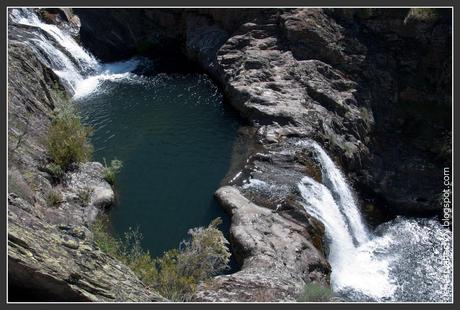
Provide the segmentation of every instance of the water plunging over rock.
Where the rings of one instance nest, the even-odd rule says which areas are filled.
[[[437,181],[443,167],[450,164],[450,62],[451,16],[447,9],[439,11],[439,18],[433,21],[406,19],[408,9],[381,10],[315,9],[220,10],[206,9],[169,10],[143,9],[122,11],[81,9],[83,27],[92,31],[91,46],[129,56],[150,37],[161,38],[155,42],[147,42],[152,49],[170,39],[219,82],[232,105],[251,122],[250,139],[254,145],[235,174],[228,178],[230,186],[216,191],[220,202],[232,216],[231,236],[236,255],[242,264],[242,270],[232,275],[223,275],[200,285],[196,299],[207,301],[293,301],[306,283],[315,281],[327,286],[331,267],[325,258],[327,254],[332,266],[331,285],[340,295],[349,300],[447,301],[451,299],[451,233],[434,220],[397,218],[372,231],[363,223],[355,197],[343,175],[381,199],[392,214],[434,214],[440,210],[436,196],[442,183]],[[9,221],[15,225],[7,245],[13,249],[11,272],[19,276],[37,274],[49,284],[48,291],[58,288],[64,298],[78,300],[159,300],[126,268],[99,252],[93,260],[85,260],[95,250],[89,240],[74,236],[75,227],[58,227],[44,216],[44,192],[51,187],[46,173],[37,168],[46,160],[42,141],[55,105],[59,100],[59,80],[73,97],[82,100],[89,94],[102,95],[107,85],[145,83],[131,73],[143,60],[135,59],[111,65],[103,65],[72,39],[75,33],[59,25],[46,24],[39,19],[34,9],[11,9],[9,13],[9,155],[15,194],[10,195]],[[41,251],[72,262],[59,269],[53,260],[39,260]],[[311,142],[296,143],[307,138],[315,140],[338,160],[336,165],[322,148]],[[69,220],[62,208],[45,210],[60,215],[53,218]],[[32,189],[28,185],[31,170],[37,176]],[[107,273],[91,267],[105,261]],[[54,241],[62,239],[65,248],[57,247]],[[83,221],[89,217],[77,209]],[[32,232],[30,223],[42,229]],[[111,25],[109,34],[103,31],[106,25]],[[422,46],[426,53],[418,53]]]
[[[14,40],[16,33],[19,38],[26,36],[25,44],[34,51],[44,65],[51,69],[58,76],[60,81],[66,88],[68,92],[76,98],[85,96],[96,90],[104,80],[110,80],[129,79],[131,71],[135,70],[142,59],[133,59],[110,64],[102,64],[90,53],[77,43],[71,33],[64,30],[53,24],[48,24],[42,21],[34,10],[30,9],[12,9],[9,15],[9,20],[13,27],[18,27],[18,31],[11,31],[11,35]]]
[[[312,149],[321,168],[322,176],[322,184],[309,177],[303,177],[298,186],[301,196],[301,200],[307,212],[314,216],[324,223],[329,246],[328,259],[332,266],[331,283],[334,290],[350,300],[393,301],[451,301],[452,264],[449,260],[452,253],[452,237],[450,231],[434,220],[398,218],[377,228],[375,233],[369,232],[364,224],[350,187],[340,171],[328,155],[317,143],[311,141],[297,143],[304,147]],[[444,257],[445,261],[440,260],[438,256]],[[443,271],[439,276],[437,269]]]

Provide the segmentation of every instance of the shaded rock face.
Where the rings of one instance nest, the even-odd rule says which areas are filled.
[[[231,235],[234,251],[242,266],[241,271],[231,275],[218,277],[213,281],[200,287],[196,300],[255,301],[278,300],[293,300],[302,285],[312,280],[327,283],[329,269],[324,259],[325,248],[321,236],[321,225],[317,223],[297,205],[296,182],[304,173],[321,180],[319,169],[308,154],[295,148],[295,141],[309,139],[317,140],[343,168],[357,190],[360,200],[375,210],[371,216],[375,224],[398,214],[419,215],[441,214],[438,196],[441,191],[443,166],[450,166],[451,142],[451,10],[437,10],[433,19],[420,18],[406,9],[258,9],[238,10],[197,9],[175,10],[142,9],[135,12],[112,9],[104,12],[77,10],[82,20],[82,43],[104,60],[114,60],[110,50],[122,51],[124,57],[133,55],[133,46],[150,38],[161,38],[160,42],[170,42],[170,36],[177,39],[172,46],[214,78],[223,89],[229,103],[250,121],[251,127],[243,140],[250,146],[236,147],[234,164],[226,181],[231,186],[220,189],[216,195],[232,217]],[[251,179],[261,180],[266,186],[265,192],[246,184]],[[169,51],[168,46],[151,41],[150,49]],[[103,13],[106,27],[101,27],[95,22]],[[116,42],[127,41],[129,48]],[[271,189],[286,189],[270,194]],[[142,23],[127,22],[138,18]],[[296,257],[298,247],[302,249]]]
[[[256,15],[262,15],[265,10],[239,9],[213,10],[203,9],[106,9],[76,8],[72,10],[80,17],[82,24],[80,32],[81,41],[95,56],[104,61],[111,61],[120,60],[135,54],[144,54],[148,56],[171,54],[176,57],[180,55],[184,56],[187,47],[190,54],[194,53],[194,47],[200,45],[201,51],[212,55],[236,28],[241,24],[241,20],[249,19]],[[220,21],[217,25],[216,20]]]
[[[422,19],[410,15],[408,9],[381,10],[377,9],[184,9],[105,9],[101,10],[75,9],[81,20],[81,42],[101,60],[112,61],[140,54],[154,57],[161,53],[186,58],[213,77],[223,89],[228,101],[250,124],[242,138],[243,144],[235,147],[235,161],[225,182],[229,185],[218,190],[216,196],[232,218],[231,239],[235,255],[241,265],[241,270],[231,275],[222,275],[200,285],[194,300],[203,301],[293,301],[303,285],[311,281],[327,284],[330,267],[325,258],[327,250],[322,239],[324,227],[298,205],[297,181],[306,174],[320,180],[320,170],[307,152],[296,148],[296,141],[307,139],[317,140],[347,173],[362,200],[385,214],[382,218],[398,214],[433,215],[441,208],[436,196],[441,192],[442,167],[450,165],[451,139],[451,50],[451,18],[449,10],[440,10],[434,19]],[[49,115],[51,109],[10,99],[9,105],[19,124],[11,131],[12,141],[23,140],[20,133],[29,132],[18,128],[46,128],[46,122],[32,116],[27,123],[22,115],[27,105],[33,115]],[[24,151],[16,161],[27,162],[27,168],[44,156],[38,136],[43,131],[37,130],[21,146]],[[53,94],[33,90],[36,84],[25,87],[17,86],[10,96],[38,98],[51,107],[55,104]],[[26,193],[29,186],[20,164],[14,164],[17,187]],[[51,79],[52,74],[36,63],[24,67],[25,72],[40,70],[36,76]],[[99,289],[93,287],[89,291],[73,290],[75,300],[93,295]],[[91,202],[106,200],[93,193]],[[9,84],[14,86],[20,79],[10,79]],[[103,292],[95,297],[104,301]],[[147,296],[140,292],[140,300]]]
[[[53,109],[69,99],[54,73],[42,64],[18,35],[14,25],[10,25],[8,51],[8,138],[8,259],[9,301],[16,301],[106,301],[153,301],[164,300],[161,296],[149,291],[130,269],[111,257],[101,252],[95,244],[89,227],[98,213],[113,202],[114,198],[113,190],[103,178],[103,166],[99,163],[91,162],[78,165],[64,175],[62,180],[58,185],[45,168],[49,160],[46,154],[45,142],[52,115]]]
[[[106,51],[120,50],[123,56],[132,55],[133,49],[116,42],[115,36],[133,46],[154,37],[165,43],[171,37],[176,38],[174,49],[198,63],[200,67],[214,77],[223,88],[230,103],[254,124],[271,126],[275,122],[282,126],[294,126],[306,136],[315,139],[328,149],[341,164],[365,198],[390,214],[413,214],[430,215],[437,214],[441,207],[438,198],[442,184],[442,169],[451,164],[451,12],[448,8],[435,10],[431,18],[420,17],[406,9],[262,9],[231,10],[201,9],[172,10],[142,9],[136,11],[109,9],[103,12],[76,9],[82,20],[82,42],[103,59],[114,59]],[[151,42],[150,48],[169,52],[168,46]],[[105,28],[93,22],[103,15],[105,20]],[[142,23],[124,22],[142,19]]]
[[[175,47],[182,38],[181,30],[183,26],[181,18],[181,10],[168,10],[158,14],[158,10],[147,10],[134,8],[123,10],[78,8],[73,10],[82,19],[82,26],[80,32],[80,36],[84,46],[90,50],[97,58],[111,61],[124,59],[134,54],[147,53],[152,57],[152,54],[163,53],[168,49],[168,53],[179,54]],[[98,44],[102,41],[105,43],[103,48]]]
[[[332,9],[325,12],[343,27],[345,35],[356,37],[366,48],[365,59],[361,66],[357,66],[361,72],[356,72],[340,63],[336,66],[349,73],[360,86],[358,94],[370,101],[371,113],[374,123],[369,134],[369,142],[365,144],[369,150],[369,155],[359,167],[350,166],[346,160],[342,162],[362,194],[391,214],[420,215],[438,215],[442,206],[438,199],[441,188],[443,167],[449,167],[451,163],[451,16],[450,10],[436,10],[436,18],[429,20],[419,18],[404,9],[386,10],[350,10]]]

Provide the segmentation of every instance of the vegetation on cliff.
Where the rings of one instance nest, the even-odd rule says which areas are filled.
[[[182,241],[179,248],[166,251],[161,257],[153,258],[148,251],[144,250],[141,245],[142,236],[137,230],[131,229],[121,238],[117,238],[109,233],[108,221],[106,217],[100,216],[92,227],[95,242],[101,250],[128,265],[144,283],[171,301],[189,301],[194,293],[199,282],[206,280],[228,268],[230,253],[227,246],[228,242],[217,227],[222,223],[220,218],[215,219],[206,227],[193,228],[189,231],[190,239]]]
[[[49,129],[46,143],[47,149],[52,161],[53,165],[49,166],[56,174],[60,174],[62,170],[68,170],[73,163],[85,162],[91,158],[92,151],[92,147],[88,140],[91,133],[91,128],[82,125],[80,116],[72,104],[66,102],[55,110],[55,114]]]
[[[122,160],[114,159],[110,162],[110,165],[108,165],[104,157],[104,167],[103,176],[106,181],[113,186],[114,182],[115,184],[116,176],[120,171],[123,166]]]
[[[325,287],[315,282],[311,282],[307,284],[297,298],[298,303],[299,302],[326,302],[331,301],[331,299],[334,295],[332,290],[328,287]]]
[[[407,17],[406,15],[405,23],[409,20],[411,19],[429,22],[433,22],[439,19],[440,18],[440,14],[438,9],[432,8],[411,8],[409,11]]]

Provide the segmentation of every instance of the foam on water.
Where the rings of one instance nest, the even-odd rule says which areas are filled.
[[[343,175],[325,151],[314,141],[304,141],[297,144],[312,149],[322,170],[322,185],[309,177],[302,178],[298,185],[302,203],[308,213],[324,223],[329,246],[328,258],[332,266],[331,281],[333,289],[343,297],[351,300],[374,301],[426,301],[443,302],[452,300],[452,263],[451,259],[452,249],[452,234],[435,220],[398,218],[378,227],[375,232],[369,232],[364,224],[352,192]]]
[[[397,301],[442,302],[451,302],[453,290],[452,283],[453,260],[452,253],[452,232],[445,228],[435,219],[422,219],[398,217],[394,220],[377,228],[375,237],[371,242],[376,245],[377,255],[391,255],[393,258],[390,264],[390,276],[396,288],[390,300]]]
[[[343,297],[351,300],[430,301],[452,301],[452,234],[435,220],[398,218],[377,228],[375,232],[369,232],[362,218],[352,191],[341,171],[322,148],[314,141],[300,141],[298,147],[312,149],[322,170],[322,184],[309,177],[303,177],[298,184],[301,202],[307,212],[324,223],[329,246],[328,258],[332,267],[331,282],[333,289]],[[102,85],[106,82],[145,83],[142,77],[131,73],[143,63],[142,59],[136,58],[126,61],[108,64],[102,64],[92,55],[78,44],[70,34],[54,25],[43,23],[33,9],[10,9],[9,14],[9,22],[21,27],[21,32],[16,35],[35,52],[40,61],[54,71],[68,91],[76,98],[80,99],[89,95],[107,91]],[[273,185],[261,180],[253,179],[242,188],[257,188],[262,194],[283,196],[290,191],[289,187],[281,185]]]
[[[96,73],[76,82],[74,96],[75,99],[80,99],[91,94],[102,90],[100,87],[104,81],[119,82],[125,81],[126,82],[142,82],[142,77],[136,75],[132,73],[139,65],[142,60],[139,58],[134,58],[129,60],[113,63],[101,65],[99,72]]]
[[[329,254],[328,258],[332,267],[331,281],[334,290],[339,292],[345,289],[350,288],[358,290],[364,294],[373,298],[384,298],[392,295],[394,291],[394,287],[390,281],[388,275],[388,262],[385,260],[375,260],[373,252],[374,248],[370,242],[366,242],[361,246],[356,246],[344,215],[341,211],[341,207],[328,188],[309,177],[304,177],[298,186],[303,199],[306,211],[324,223],[329,243]]]
[[[107,64],[102,64],[90,53],[80,46],[70,34],[55,25],[43,23],[33,9],[12,9],[9,15],[10,17],[9,22],[19,25],[30,27],[23,29],[27,34],[25,42],[36,54],[42,62],[54,71],[68,91],[76,98],[81,98],[100,90],[101,84],[105,81],[112,81],[133,80],[135,77],[130,73],[136,69],[143,60],[139,58],[135,58],[125,61]],[[32,32],[29,28],[36,29]]]

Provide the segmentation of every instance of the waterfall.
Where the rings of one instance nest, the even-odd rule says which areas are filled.
[[[327,236],[330,241],[328,258],[332,267],[331,281],[335,290],[340,291],[351,287],[367,295],[377,298],[382,298],[393,294],[394,288],[389,279],[387,262],[373,259],[371,249],[361,246],[368,242],[371,237],[364,224],[351,190],[342,174],[331,159],[319,145],[312,141],[298,143],[303,146],[312,149],[321,167],[323,184],[317,182],[308,176],[304,177],[298,185],[306,211],[317,218],[325,225]]]
[[[391,301],[448,301],[452,299],[451,292],[452,266],[448,259],[441,261],[439,255],[447,257],[452,254],[451,232],[443,227],[435,220],[398,218],[377,228],[377,232],[369,232],[364,223],[351,189],[342,173],[327,154],[315,141],[300,141],[297,145],[312,150],[321,168],[322,176],[322,184],[307,176],[303,177],[298,185],[302,203],[306,211],[324,224],[329,247],[328,259],[332,267],[331,284],[334,291],[352,300]],[[437,270],[445,270],[442,276],[437,274]]]
[[[373,231],[369,231],[362,218],[352,190],[340,170],[324,150],[314,141],[300,141],[297,146],[312,150],[321,168],[322,176],[321,183],[307,176],[295,181],[300,194],[299,198],[306,211],[324,224],[329,247],[328,258],[332,266],[331,283],[334,291],[352,300],[429,301],[452,301],[452,233],[440,225],[435,219],[410,219],[398,217],[393,221],[383,224]],[[68,92],[75,98],[87,96],[103,89],[102,84],[106,81],[120,81],[133,83],[144,82],[142,78],[132,73],[144,60],[136,58],[110,64],[103,64],[76,42],[73,36],[55,25],[45,23],[41,21],[35,9],[16,9],[9,9],[9,37],[31,49],[43,64],[53,70]],[[283,184],[271,184],[268,180],[264,181],[254,179],[242,188],[262,188],[266,192],[283,200],[292,188]]]
[[[353,239],[356,245],[369,241],[369,234],[360,214],[351,190],[345,180],[344,176],[324,150],[316,143],[313,142],[307,143],[313,149],[322,168],[323,182],[329,189],[331,191],[334,198],[337,202],[340,212],[343,213],[347,225],[351,231]]]
[[[58,77],[60,81],[74,98],[79,98],[88,95],[97,90],[103,81],[112,80],[130,79],[133,76],[129,73],[136,69],[141,61],[138,57],[125,61],[109,64],[101,64],[91,53],[87,51],[75,41],[74,37],[69,33],[55,25],[44,23],[37,14],[36,10],[28,8],[16,8],[9,10],[9,23],[17,26],[16,37],[25,43],[37,56],[42,64],[50,68]]]

